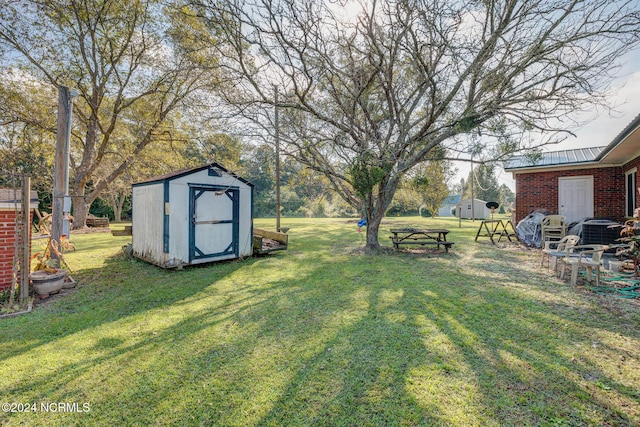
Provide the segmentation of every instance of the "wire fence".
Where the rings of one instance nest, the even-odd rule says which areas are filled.
[[[0,250],[0,288],[4,288],[9,292],[5,300],[9,308],[17,304],[21,307],[27,303],[29,294],[30,248],[31,223],[30,204],[31,195],[30,188],[30,176],[22,174],[12,174],[3,176],[4,185],[0,190],[0,227],[2,235]]]

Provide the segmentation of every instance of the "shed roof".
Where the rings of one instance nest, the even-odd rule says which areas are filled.
[[[461,196],[459,195],[449,195],[443,202],[442,204],[445,205],[454,205],[460,202],[461,198]]]
[[[481,203],[486,204],[486,201],[482,200],[478,198],[474,197],[473,200],[477,203]],[[469,197],[459,201],[462,203],[467,203],[473,199]]]
[[[152,177],[142,181],[133,184],[133,186],[150,184],[173,180],[174,179],[207,169],[219,170],[228,174],[244,183],[253,187],[253,184],[229,171],[217,163],[213,162],[208,164],[190,168],[183,169]]]

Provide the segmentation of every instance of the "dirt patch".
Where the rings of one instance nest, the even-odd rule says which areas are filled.
[[[85,228],[71,230],[71,235],[78,234],[82,234],[101,233],[110,233],[111,229],[107,227],[83,227]]]

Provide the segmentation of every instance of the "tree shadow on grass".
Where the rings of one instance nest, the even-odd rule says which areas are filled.
[[[590,359],[575,360],[565,354],[563,340],[547,333],[565,320],[576,324],[570,339],[580,343],[592,343],[591,326],[560,311],[545,316],[545,306],[533,298],[523,302],[523,296],[497,285],[474,290],[483,300],[491,302],[468,310],[460,309],[464,286],[442,283],[438,286],[427,286],[424,292],[406,291],[397,304],[382,310],[371,310],[355,325],[342,331],[316,355],[291,383],[276,405],[263,420],[264,425],[277,424],[284,420],[296,420],[293,424],[366,425],[490,425],[546,425],[550,424],[583,425],[601,424],[626,426],[638,421],[639,396],[636,388],[615,380]],[[418,399],[421,393],[407,394],[406,385],[421,379],[414,371],[420,369],[436,386],[425,384],[423,397],[440,392],[444,397]],[[385,287],[373,287],[370,298],[372,308]],[[482,283],[482,277],[466,276],[460,277],[462,283]],[[341,344],[357,348],[340,355],[333,349],[340,348]],[[467,419],[450,407],[450,402],[460,410],[475,414]],[[388,323],[395,313],[405,324]],[[624,411],[628,403],[635,415],[632,420]],[[464,392],[483,396],[465,401]],[[618,394],[618,401],[611,398],[610,393]],[[457,390],[456,383],[466,384]],[[421,324],[429,332],[425,336]]]
[[[463,275],[458,283],[446,283],[407,290],[397,302],[381,310],[375,308],[383,293],[393,289],[393,285],[371,287],[369,310],[357,323],[343,329],[315,353],[293,379],[278,401],[259,424],[276,425],[284,422],[296,425],[324,424],[329,425],[582,425],[602,424],[626,426],[638,421],[637,410],[639,405],[637,389],[614,379],[590,359],[575,360],[565,353],[563,339],[549,333],[565,321],[574,323],[574,329],[568,338],[579,343],[592,343],[592,326],[561,311],[548,314],[545,303],[518,293],[499,284],[479,287],[464,284],[483,283],[483,276]],[[489,304],[468,305],[461,302],[468,292]],[[407,392],[411,383],[423,383],[423,388],[412,393]],[[633,418],[624,412],[627,403],[632,405]],[[618,400],[611,399],[610,393],[618,394]],[[608,348],[608,352],[616,352],[617,348]],[[440,393],[442,397],[426,397]]]
[[[29,316],[0,322],[2,352],[0,352],[0,361],[27,352],[36,347],[84,330],[150,310],[169,306],[194,295],[210,286],[217,281],[252,263],[253,260],[237,260],[187,268],[182,270],[164,270],[141,261],[128,258],[121,254],[117,254],[106,259],[103,267],[99,269],[76,269],[73,275],[78,282],[77,288],[61,297],[52,296],[49,301],[37,301],[35,311]]]
[[[591,324],[593,317],[550,302],[536,293],[562,296],[518,265],[519,257],[508,260],[516,266],[481,272],[459,265],[459,259],[422,259],[415,257],[351,256],[336,263],[330,255],[316,258],[317,262],[268,278],[268,269],[286,267],[291,257],[224,265],[214,274],[203,269],[186,275],[131,269],[136,278],[146,272],[163,293],[172,289],[166,277],[187,277],[185,287],[171,290],[168,301],[156,302],[140,289],[127,286],[122,294],[110,287],[111,299],[126,298],[138,305],[133,313],[161,317],[161,312],[174,319],[160,330],[139,329],[135,324],[124,324],[120,336],[96,337],[86,357],[70,361],[61,368],[13,386],[6,392],[31,399],[77,399],[79,393],[90,398],[95,409],[82,420],[97,424],[147,424],[153,420],[168,424],[222,425],[631,425],[639,419],[625,414],[621,402],[638,411],[638,391],[604,371],[593,359],[572,356],[567,350],[567,341],[580,345],[592,344],[594,328],[619,332],[618,326],[594,308],[599,325]],[[234,283],[232,276],[241,265],[251,272],[244,283]],[[486,276],[504,277],[506,270],[518,284],[488,280]],[[112,319],[96,323],[123,321],[126,315],[118,305]],[[618,350],[610,343],[602,345],[604,355]],[[224,289],[210,286],[213,281],[228,281]],[[50,343],[69,334],[58,334],[45,339]],[[627,338],[637,340],[637,332],[630,332]],[[109,287],[105,276],[98,282]],[[129,334],[139,335],[129,342]],[[494,262],[504,262],[507,255]]]

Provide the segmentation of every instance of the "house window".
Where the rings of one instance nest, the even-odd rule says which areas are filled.
[[[626,217],[633,217],[636,206],[637,173],[637,169],[635,168],[630,170],[625,173],[626,183]]]

